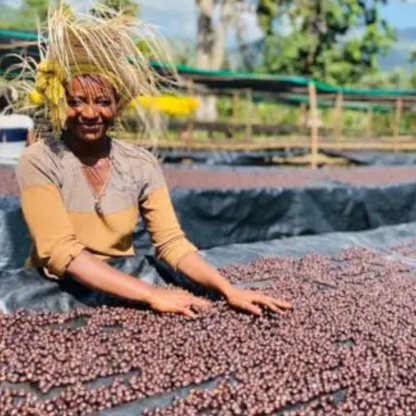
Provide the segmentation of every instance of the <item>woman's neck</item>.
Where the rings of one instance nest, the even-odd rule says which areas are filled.
[[[104,136],[103,138],[88,142],[79,139],[73,136],[68,132],[64,132],[62,139],[66,145],[83,164],[90,165],[94,165],[100,159],[108,157],[110,153],[111,147],[111,141],[108,136]]]

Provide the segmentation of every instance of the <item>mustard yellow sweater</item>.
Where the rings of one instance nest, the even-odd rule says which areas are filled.
[[[21,201],[24,216],[34,243],[31,255],[26,265],[44,268],[47,273],[58,277],[62,276],[70,263],[82,250],[86,250],[102,259],[134,255],[133,234],[140,213],[149,232],[158,257],[166,262],[174,268],[186,254],[197,250],[185,237],[176,218],[160,166],[151,153],[135,145],[123,143],[115,139],[111,139],[111,171],[110,178],[101,200],[102,213],[96,213],[94,194],[82,170],[81,163],[63,142],[51,139],[38,142],[27,148],[21,158],[17,167],[17,176],[21,191]]]

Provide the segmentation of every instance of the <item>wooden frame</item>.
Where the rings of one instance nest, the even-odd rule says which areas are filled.
[[[319,117],[317,105],[317,96],[315,83],[311,82],[308,87],[309,94],[310,110],[310,125],[311,143],[310,147],[311,151],[311,167],[315,170],[318,166],[319,140],[319,135],[318,131],[319,129],[318,124],[319,122],[318,117]]]

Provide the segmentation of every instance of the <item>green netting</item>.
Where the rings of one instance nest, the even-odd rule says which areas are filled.
[[[37,33],[25,32],[18,31],[14,30],[10,30],[0,29],[0,37],[3,37],[11,39],[18,39],[30,41],[36,41],[39,39],[39,35]]]
[[[381,113],[387,113],[395,111],[395,106],[393,105],[372,103],[370,102],[360,102],[348,101],[343,103],[343,109],[347,110],[356,111],[362,111],[366,112],[371,110],[372,112]],[[289,95],[275,97],[272,101],[278,103],[287,105],[298,106],[303,103],[305,104],[309,104],[309,97],[305,95],[291,94],[287,94]],[[334,100],[326,99],[318,99],[317,104],[319,108],[334,108],[335,105]],[[255,102],[262,102],[269,101],[271,100],[266,100],[262,97],[254,97],[253,100]]]
[[[251,88],[255,91],[256,83],[270,82],[270,85],[277,83],[286,84],[292,88],[301,87],[307,87],[310,83],[314,83],[318,92],[325,93],[342,93],[347,96],[349,95],[362,96],[372,96],[376,97],[385,96],[416,96],[416,90],[407,90],[363,89],[343,87],[336,87],[307,77],[251,73],[230,71],[226,70],[206,70],[192,67],[185,65],[178,65],[176,68],[179,74],[198,75],[198,81],[204,83],[210,83],[211,81],[226,82],[231,82],[235,80],[240,81],[245,81],[244,88]],[[152,66],[156,69],[168,69],[166,65],[153,61]]]

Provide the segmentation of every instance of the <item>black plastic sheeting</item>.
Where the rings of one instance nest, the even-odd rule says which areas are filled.
[[[326,150],[321,150],[321,152],[329,156],[336,157],[340,157],[349,161],[357,165],[376,166],[389,166],[412,165],[416,165],[416,154],[411,153],[399,152],[394,153],[371,151],[348,151]]]
[[[295,156],[302,156],[309,152],[305,149],[300,148],[296,149],[289,149],[257,151],[206,151],[184,150],[159,150],[158,154],[165,164],[191,164],[209,166],[274,166],[278,165],[274,160],[275,157],[288,159]],[[416,154],[412,153],[398,152],[393,153],[377,151],[366,151],[328,150],[320,149],[320,152],[328,156],[342,158],[351,163],[351,164],[369,166],[389,166],[412,165],[416,165]]]
[[[255,151],[216,151],[174,150],[158,150],[158,155],[164,163],[170,164],[193,163],[191,164],[214,166],[246,166],[267,165],[274,164],[273,157],[286,158],[307,154],[306,150],[300,149],[285,150]]]
[[[325,184],[325,186],[309,187],[226,190],[176,190],[171,194],[184,229],[191,240],[199,247],[204,249],[231,244],[270,240],[289,236],[322,234],[337,231],[357,231],[371,229],[385,225],[391,225],[416,221],[416,184],[399,185],[367,188],[335,184],[331,185]]]
[[[376,250],[387,259],[403,261],[412,267],[416,267],[416,260],[398,255],[391,248],[414,240],[416,233],[416,223],[383,228],[359,233],[336,233],[319,236],[301,237],[248,244],[233,245],[202,251],[201,255],[215,266],[227,266],[246,263],[260,257],[285,256],[303,256],[310,253],[326,255],[334,255],[346,247],[359,246]],[[22,308],[33,310],[48,310],[63,312],[76,307],[90,306],[106,304],[110,305],[121,304],[108,297],[98,294],[71,281],[57,282],[41,277],[35,269],[17,269],[0,272],[0,309],[7,313]],[[122,416],[141,415],[144,410],[168,405],[176,398],[185,397],[191,389],[213,389],[223,379],[219,377],[210,381],[169,392],[157,396],[153,396],[94,414],[94,416]],[[151,256],[144,258],[137,258],[119,261],[114,264],[117,268],[153,283],[160,283],[164,281],[159,274]],[[92,389],[109,383],[111,378],[96,380],[88,385]],[[171,274],[163,277],[170,282],[183,282],[183,278]],[[27,390],[32,390],[30,385],[20,384],[16,388]],[[134,374],[129,373],[124,377],[125,381]]]
[[[31,245],[31,241],[28,230],[23,218],[18,197],[10,196],[0,196],[0,270],[9,267],[13,268],[22,266],[25,259],[28,255]]]
[[[333,233],[317,236],[306,236],[244,244],[236,244],[199,251],[201,255],[215,267],[229,266],[247,263],[260,257],[287,256],[303,256],[309,253],[313,253],[325,255],[335,255],[345,248],[354,246],[370,248],[391,259],[403,261],[416,267],[416,259],[411,259],[398,254],[392,248],[411,241],[416,235],[416,222],[412,223],[379,228],[375,230],[352,233]],[[37,270],[29,268],[16,268],[0,271],[0,310],[5,313],[12,312],[22,307],[37,310],[48,310],[62,312],[85,305],[112,304],[121,304],[119,301],[93,291],[69,279],[58,281],[51,280],[40,275]],[[109,263],[115,267],[127,273],[141,278],[151,284],[162,285],[168,282],[183,281],[182,277],[178,276],[165,266],[154,259],[153,251],[149,251],[146,255],[137,257],[120,259]]]
[[[310,253],[334,255],[346,247],[359,246],[374,249],[388,259],[402,261],[416,268],[416,260],[398,255],[391,248],[414,240],[416,233],[416,223],[389,227],[383,227],[376,230],[358,233],[336,233],[319,236],[301,237],[248,244],[233,245],[202,251],[201,255],[217,267],[243,264],[260,257],[285,256],[303,256]],[[52,281],[43,277],[34,269],[16,269],[0,271],[0,310],[7,313],[23,308],[33,310],[49,310],[63,313],[76,307],[102,305],[119,305],[120,302],[86,288],[68,279],[61,282]],[[191,389],[213,389],[221,381],[221,377],[209,381],[134,402],[93,414],[97,416],[140,416],[144,410],[168,405],[176,398],[185,397]],[[166,281],[171,282],[181,282],[185,280],[172,273],[162,275],[159,268],[151,254],[145,257],[120,260],[112,264],[117,268],[154,284],[162,284]],[[92,389],[109,383],[111,378],[96,380],[88,385]],[[16,388],[31,391],[31,385],[19,384]],[[134,374],[129,373],[123,379],[127,379]]]
[[[363,231],[386,225],[394,225],[416,221],[416,184],[401,184],[377,187],[362,187],[343,184],[323,183],[307,187],[250,189],[214,189],[210,190],[174,189],[171,193],[173,203],[183,228],[189,239],[201,249],[205,249],[232,244],[272,240],[279,238],[303,235],[316,235],[333,232]],[[30,245],[30,238],[21,212],[18,197],[0,197],[0,269],[20,267],[29,253]],[[148,235],[141,221],[135,232],[134,244],[139,253],[146,254],[151,246]]]

